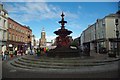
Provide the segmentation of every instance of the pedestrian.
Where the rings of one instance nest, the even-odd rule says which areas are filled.
[[[46,56],[48,56],[48,51],[49,51],[48,47],[46,47]]]
[[[37,56],[40,57],[40,49],[37,48]]]
[[[29,46],[28,51],[31,56],[32,54],[32,48],[31,50]]]
[[[15,49],[15,53],[14,51],[16,57],[17,55],[17,46]]]
[[[21,56],[23,56],[23,52],[24,51],[20,50]]]
[[[2,45],[2,60],[6,60],[6,53],[5,55],[6,50],[6,46]]]
[[[46,46],[44,49],[44,54],[46,54]]]
[[[4,60],[7,60],[7,51],[5,51],[4,54]]]
[[[35,53],[35,49],[33,47],[32,52],[34,55]]]
[[[33,55],[32,48],[30,51],[30,55]]]
[[[25,54],[26,56],[28,53],[28,49],[26,49]]]

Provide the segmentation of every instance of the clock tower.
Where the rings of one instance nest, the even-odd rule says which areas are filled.
[[[42,47],[46,46],[46,34],[44,29],[43,27],[41,34],[40,43],[40,47]]]

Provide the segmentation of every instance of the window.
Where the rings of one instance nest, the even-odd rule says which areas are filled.
[[[26,42],[24,40],[24,36],[23,38],[23,42]]]
[[[21,37],[21,43],[22,41],[22,35]]]
[[[17,30],[17,25],[16,27],[16,32]]]
[[[11,39],[13,42],[13,33],[12,35],[12,39]]]
[[[13,24],[11,24],[11,28],[13,29]]]
[[[3,31],[3,39],[4,41],[5,37],[4,34],[5,36],[5,31]]]
[[[14,25],[13,24],[13,29],[15,29]]]
[[[5,27],[5,24],[6,20],[4,20],[3,27]]]
[[[18,41],[20,41],[20,37],[18,35]]]
[[[16,36],[16,42],[17,40],[17,34]]]
[[[13,33],[13,41],[15,41],[15,35]]]
[[[13,28],[11,23],[10,26],[11,30]]]
[[[9,28],[11,28],[11,23],[8,24]]]

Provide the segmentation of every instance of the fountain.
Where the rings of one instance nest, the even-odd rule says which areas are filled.
[[[62,11],[61,17],[62,17],[61,21],[58,22],[61,24],[61,29],[58,30],[54,32],[57,36],[58,34],[58,37],[56,39],[56,43],[57,47],[55,49],[51,50],[48,52],[48,56],[57,57],[55,56],[60,57],[72,57],[79,56],[79,50],[75,49],[71,49],[70,47],[70,43],[71,43],[68,35],[69,35],[73,32],[64,28],[66,27],[64,26],[66,22],[67,24],[67,21],[64,21],[64,16],[65,16]]]

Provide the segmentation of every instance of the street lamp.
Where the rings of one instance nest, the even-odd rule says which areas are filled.
[[[119,24],[118,21],[118,19],[115,19],[116,31],[117,43],[117,55],[119,55],[119,46],[118,42],[119,38],[118,39],[119,35],[118,24]]]
[[[32,51],[31,42],[30,38],[32,37],[29,35],[28,36],[29,41],[30,39],[29,44],[31,53]]]

